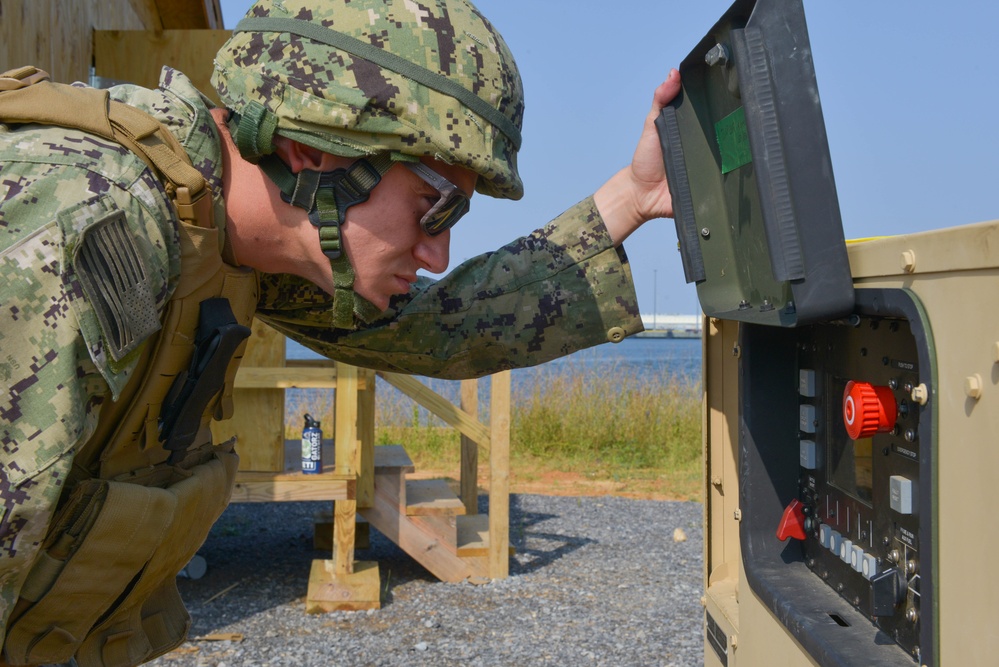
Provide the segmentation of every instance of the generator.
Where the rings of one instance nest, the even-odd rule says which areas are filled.
[[[684,90],[657,120],[675,211],[679,247],[687,280],[695,283],[705,319],[703,331],[704,451],[704,664],[714,667],[792,665],[853,666],[999,665],[999,611],[989,606],[999,589],[985,566],[999,537],[988,521],[990,475],[999,469],[999,309],[988,305],[999,296],[999,221],[847,243],[844,237],[801,0],[738,0],[680,65]]]

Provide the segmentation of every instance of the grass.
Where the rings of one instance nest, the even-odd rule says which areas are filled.
[[[594,374],[536,372],[529,382],[515,382],[511,427],[511,481],[514,491],[601,493],[685,499],[701,499],[701,416],[700,389],[697,381],[663,374],[636,380],[617,373]],[[460,466],[460,434],[389,386],[380,383],[377,392],[376,443],[404,443],[418,470],[430,470],[455,477]],[[302,413],[329,415],[333,398],[308,394],[308,400],[290,401],[288,438],[301,433]],[[431,386],[457,403],[457,383],[437,383]]]

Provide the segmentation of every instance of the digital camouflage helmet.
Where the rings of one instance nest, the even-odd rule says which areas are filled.
[[[224,105],[235,112],[230,127],[242,157],[259,163],[291,202],[308,210],[334,271],[334,325],[343,326],[366,309],[352,297],[353,274],[339,241],[339,227],[348,206],[361,202],[395,161],[414,162],[425,156],[478,173],[476,191],[489,196],[518,199],[524,194],[516,160],[524,107],[522,83],[514,59],[501,36],[470,2],[462,0],[261,0],[254,4],[217,55],[212,80]],[[293,176],[273,153],[274,133],[341,157],[358,159],[349,169],[321,174],[314,172]]]

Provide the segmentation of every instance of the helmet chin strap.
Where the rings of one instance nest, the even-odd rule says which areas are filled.
[[[294,175],[289,167],[274,153],[261,157],[259,164],[265,173],[278,185],[284,200],[307,211],[310,222],[318,229],[320,246],[330,263],[334,282],[332,324],[336,328],[355,329],[355,316],[364,321],[372,320],[381,311],[354,292],[354,272],[345,250],[341,228],[350,207],[368,200],[370,193],[393,164],[390,154],[384,153],[357,160],[348,167],[324,172],[304,169]]]

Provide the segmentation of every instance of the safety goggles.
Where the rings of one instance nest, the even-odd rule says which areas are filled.
[[[454,184],[421,162],[412,163],[404,162],[403,164],[439,192],[440,198],[423,217],[420,222],[422,228],[428,235],[433,236],[440,234],[453,226],[470,209],[470,201],[468,196]]]

